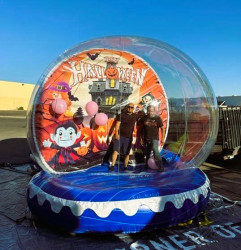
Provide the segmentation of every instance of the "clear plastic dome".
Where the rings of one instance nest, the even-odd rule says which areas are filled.
[[[184,54],[175,48],[165,43],[151,39],[136,37],[103,37],[82,43],[60,55],[47,69],[40,78],[33,92],[28,111],[28,139],[32,153],[38,164],[46,171],[52,173],[62,173],[88,169],[103,162],[110,141],[113,136],[113,125],[116,115],[121,114],[128,103],[133,103],[135,107],[135,112],[139,114],[145,114],[147,106],[151,104],[155,107],[156,115],[160,116],[165,129],[165,135],[160,134],[160,151],[170,152],[179,157],[174,166],[183,167],[200,166],[210,153],[215,142],[218,128],[218,118],[216,98],[206,77],[195,63]],[[135,154],[139,149],[138,129],[136,125],[133,135],[131,154],[135,163]]]

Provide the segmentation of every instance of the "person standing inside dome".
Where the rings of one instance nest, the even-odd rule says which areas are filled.
[[[151,152],[153,152],[156,165],[157,165],[158,169],[159,172],[163,172],[164,170],[162,159],[159,152],[159,129],[161,129],[162,135],[160,142],[162,143],[164,139],[165,131],[162,120],[161,120],[160,116],[156,115],[155,111],[155,107],[151,105],[150,104],[147,108],[147,113],[141,120],[142,126],[141,139],[141,143],[145,149],[146,165],[145,169],[147,170],[148,166],[148,160],[151,156]]]
[[[129,156],[132,143],[133,133],[135,125],[136,122],[138,117],[136,113],[134,113],[134,105],[133,103],[129,103],[121,114],[116,117],[115,133],[114,137],[115,136],[113,144],[112,165],[110,168],[111,172],[113,170],[117,160],[118,154],[120,154],[124,155],[124,171],[125,169],[126,171],[129,160]]]

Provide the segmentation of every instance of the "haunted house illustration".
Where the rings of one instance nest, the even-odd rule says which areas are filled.
[[[129,96],[132,94],[133,89],[129,83],[121,81],[119,81],[119,73],[116,67],[118,62],[118,58],[110,57],[106,57],[105,60],[107,64],[105,72],[106,80],[100,79],[98,81],[94,81],[89,85],[90,93],[92,97],[92,101],[95,101],[99,107],[99,111],[109,114],[109,115],[117,113],[121,106],[126,104]]]

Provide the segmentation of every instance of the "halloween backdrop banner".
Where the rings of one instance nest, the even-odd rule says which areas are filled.
[[[38,94],[37,103],[35,103],[35,112],[34,125],[36,133],[34,136],[37,140],[37,148],[40,156],[46,167],[54,171],[73,171],[77,169],[85,169],[102,162],[104,153],[108,146],[109,139],[113,134],[113,123],[115,116],[121,112],[130,101],[135,105],[135,112],[146,112],[147,105],[155,103],[156,112],[161,118],[166,129],[168,122],[168,104],[165,92],[160,79],[151,67],[147,63],[137,56],[128,52],[105,49],[92,49],[74,55],[62,61],[46,76],[45,81]],[[89,163],[89,159],[93,158],[94,154],[97,161]],[[135,128],[133,144],[136,142],[136,130]]]

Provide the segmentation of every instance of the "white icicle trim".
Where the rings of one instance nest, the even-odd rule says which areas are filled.
[[[86,209],[90,209],[94,211],[99,217],[103,218],[108,217],[112,210],[117,209],[121,210],[128,216],[132,216],[136,214],[140,206],[146,206],[154,212],[161,212],[164,210],[166,202],[172,202],[177,209],[181,208],[183,205],[185,200],[189,199],[195,204],[197,203],[201,194],[206,198],[209,190],[209,182],[208,177],[204,184],[200,187],[196,189],[176,194],[154,197],[137,199],[120,201],[93,202],[85,201],[79,201],[69,200],[57,197],[44,192],[43,190],[31,182],[30,181],[29,188],[29,197],[32,199],[36,194],[39,204],[41,207],[46,199],[50,202],[52,211],[58,213],[61,211],[62,207],[67,206],[71,209],[72,213],[76,216],[80,216]]]

